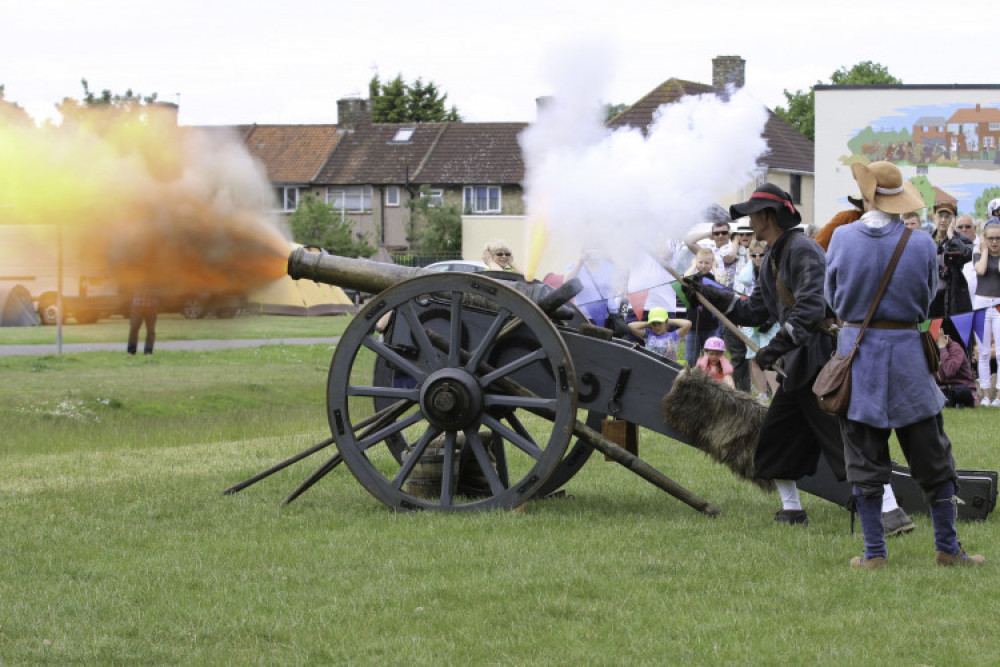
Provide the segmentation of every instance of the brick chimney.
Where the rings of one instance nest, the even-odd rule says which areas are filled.
[[[712,60],[713,70],[712,86],[722,90],[726,85],[731,84],[736,88],[743,88],[745,81],[744,74],[746,61],[739,56],[718,56]]]
[[[337,123],[340,128],[348,130],[354,130],[358,124],[370,120],[370,105],[368,100],[357,97],[353,98],[342,98],[337,101]]]

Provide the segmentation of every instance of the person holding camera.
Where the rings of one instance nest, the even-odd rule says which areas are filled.
[[[934,216],[937,227],[934,233],[934,240],[937,246],[938,287],[927,316],[931,318],[940,318],[972,311],[972,303],[967,281],[963,273],[963,266],[972,260],[973,252],[973,240],[956,230],[957,203],[949,200],[938,200],[934,206]]]

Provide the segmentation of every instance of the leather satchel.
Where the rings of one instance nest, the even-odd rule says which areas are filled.
[[[920,333],[921,341],[925,358],[931,374],[936,374],[940,367],[940,349],[929,330],[925,330]]]
[[[832,415],[846,417],[850,405],[851,389],[851,367],[860,342],[872,319],[875,311],[884,293],[912,230],[905,228],[878,287],[876,294],[869,308],[853,346],[848,354],[844,355],[837,354],[824,365],[813,384],[813,391],[822,410]]]
[[[837,354],[824,365],[813,384],[813,391],[816,396],[820,407],[823,411],[833,415],[846,416],[850,404],[851,388],[851,368],[857,348],[856,344],[846,356]]]

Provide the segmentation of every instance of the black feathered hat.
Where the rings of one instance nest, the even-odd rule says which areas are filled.
[[[801,215],[796,209],[789,194],[773,184],[767,183],[757,188],[746,202],[730,206],[730,215],[734,219],[769,208],[775,209],[777,224],[784,229],[789,229],[801,223]]]

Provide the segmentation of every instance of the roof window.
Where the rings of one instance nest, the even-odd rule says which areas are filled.
[[[415,132],[415,128],[399,128],[391,141],[394,143],[405,143],[409,142],[412,137],[413,133]]]

